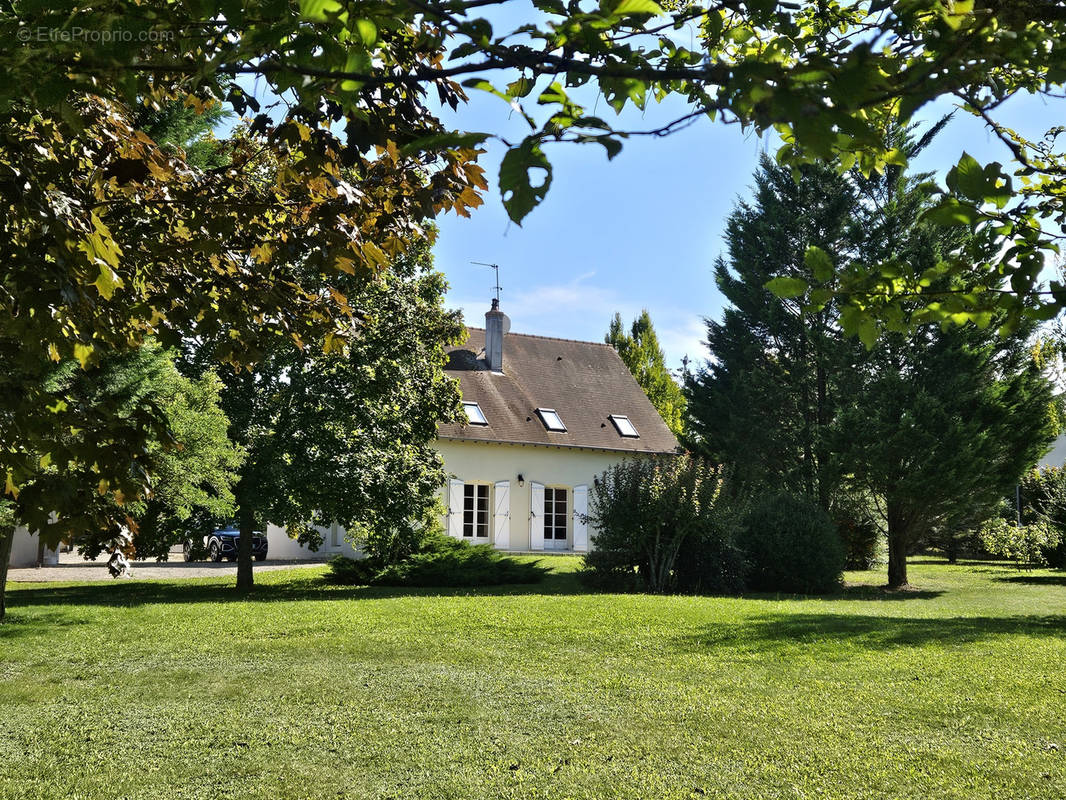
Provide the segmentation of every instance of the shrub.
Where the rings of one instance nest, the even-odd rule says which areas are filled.
[[[675,568],[676,587],[679,591],[708,594],[737,594],[745,590],[748,566],[744,556],[736,544],[739,525],[735,514],[723,506],[720,498],[713,518],[694,532],[683,544]]]
[[[1041,554],[1043,563],[1059,568],[1066,567],[1066,470],[1059,467],[1046,467],[1042,469],[1031,469],[1021,480],[1022,521],[1029,524],[1043,523],[1051,528],[1052,540],[1057,540],[1057,544],[1044,547]]]
[[[633,459],[612,467],[595,480],[591,496],[589,520],[597,529],[594,551],[586,555],[582,577],[587,584],[600,588],[619,590],[643,589],[649,591],[686,590],[699,586],[716,587],[725,584],[713,573],[719,566],[709,558],[702,561],[712,572],[696,580],[692,568],[679,568],[683,554],[694,556],[698,551],[727,551],[729,544],[719,540],[725,529],[716,525],[716,508],[722,482],[720,470],[698,458],[684,455]]]
[[[332,583],[344,585],[366,585],[370,584],[375,572],[370,566],[367,559],[355,559],[341,555],[336,555],[327,561],[329,571],[326,575],[326,579]]]
[[[1045,565],[1049,562],[1045,553],[1054,551],[1061,545],[1062,537],[1060,531],[1045,522],[1039,522],[1027,525],[1016,525],[998,517],[984,523],[979,532],[980,539],[985,550],[993,556],[1009,559],[1025,565]]]
[[[420,550],[393,564],[379,566],[370,558],[359,560],[342,557],[331,558],[328,579],[335,583],[385,586],[446,587],[479,586],[506,584],[525,584],[539,582],[548,570],[535,562],[521,561],[503,554],[488,545],[474,545],[437,533],[424,535]]]
[[[878,563],[882,532],[869,503],[864,498],[851,495],[841,495],[832,503],[831,516],[845,549],[845,568],[855,570],[870,570]]]
[[[775,493],[758,498],[745,516],[742,535],[739,544],[748,562],[748,586],[754,590],[803,593],[825,593],[839,588],[845,561],[845,547],[831,519],[822,509],[809,499],[784,493]]]

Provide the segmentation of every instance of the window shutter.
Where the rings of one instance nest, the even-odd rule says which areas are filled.
[[[453,537],[462,539],[464,493],[464,481],[452,479],[449,484],[450,488],[450,498],[448,520],[448,534]]]
[[[544,485],[531,481],[530,545],[531,550],[544,550]]]
[[[586,519],[588,503],[588,485],[580,485],[573,488],[573,533],[574,551],[583,552],[588,552],[588,528]]]
[[[509,481],[495,482],[494,519],[493,523],[494,537],[494,546],[498,549],[509,549],[510,545],[509,535],[510,519]]]

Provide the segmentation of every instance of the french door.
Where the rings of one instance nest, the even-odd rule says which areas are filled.
[[[544,514],[543,519],[544,549],[567,549],[568,492],[566,488],[554,487],[544,487]]]
[[[487,543],[489,535],[489,486],[485,484],[476,484],[466,483],[464,487],[463,519],[462,532],[463,538],[474,543]]]

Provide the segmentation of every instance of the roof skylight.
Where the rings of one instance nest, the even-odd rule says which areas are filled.
[[[554,409],[542,408],[536,410],[546,428],[551,431],[562,432],[568,432],[559,415]]]
[[[609,415],[610,419],[621,436],[629,438],[639,438],[639,433],[630,419],[624,415]]]
[[[463,402],[462,404],[468,418],[470,424],[477,425],[488,425],[487,419],[482,410],[477,402]]]

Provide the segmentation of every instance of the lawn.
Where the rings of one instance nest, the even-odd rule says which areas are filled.
[[[1066,574],[989,565],[914,564],[910,578],[924,591],[891,596],[874,587],[882,574],[849,573],[850,589],[834,598],[710,598],[585,594],[571,575],[576,559],[554,558],[555,571],[542,586],[465,592],[331,588],[312,570],[263,573],[254,600],[237,602],[224,582],[213,580],[11,587],[9,624],[0,625],[0,798],[19,798],[744,798],[1056,798],[1066,797]]]

